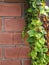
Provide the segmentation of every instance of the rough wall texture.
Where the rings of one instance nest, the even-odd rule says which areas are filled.
[[[22,39],[22,37],[21,33],[25,25],[24,12],[24,10],[25,6],[24,8],[25,0],[0,0],[0,65],[30,65],[30,60],[27,54],[28,54],[30,49],[29,48],[27,42]]]
[[[25,0],[0,0],[0,65],[30,65],[30,60],[27,54],[29,53],[29,47],[28,47],[26,42],[23,41],[21,33],[25,25],[24,12],[24,8]]]

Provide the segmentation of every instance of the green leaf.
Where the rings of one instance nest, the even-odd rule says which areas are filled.
[[[35,0],[32,4],[33,7],[36,8],[36,2]]]
[[[48,51],[48,48],[44,47],[46,48],[43,48],[43,51],[46,52]]]
[[[36,33],[37,35],[37,32],[33,30],[30,30],[27,32],[30,37],[35,36]]]
[[[30,14],[32,12],[32,8],[30,8],[27,10]]]
[[[29,37],[27,41],[30,43],[31,42],[33,42],[33,38],[31,38]]]
[[[31,41],[32,43],[36,42],[36,38],[32,37],[28,37],[28,40],[26,40],[30,43]]]
[[[41,47],[35,46],[34,50],[37,52],[41,52]]]
[[[34,29],[36,27],[34,25],[30,24],[28,26],[29,29]]]
[[[38,42],[36,42],[35,45],[40,48],[41,47],[43,46]]]
[[[36,21],[38,20],[31,19],[32,23],[31,21],[31,24],[36,25],[37,24]]]
[[[48,16],[48,15],[43,7],[42,6],[38,9],[40,9],[40,14],[42,14]]]
[[[33,18],[31,24],[36,25],[40,25],[38,26],[42,25],[42,22],[39,20],[35,20]]]
[[[35,59],[36,55],[37,57],[37,52],[33,50],[31,53],[32,59]]]
[[[44,37],[40,39],[39,42],[40,43],[43,45],[45,44],[45,38]]]
[[[37,33],[35,36],[36,36],[38,40],[40,37],[41,39],[42,35],[41,33]]]

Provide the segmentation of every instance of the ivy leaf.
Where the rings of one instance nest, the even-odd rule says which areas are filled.
[[[34,49],[31,53],[32,59],[35,59],[36,55],[37,57],[37,53]]]
[[[31,21],[31,24],[36,25],[37,24],[36,21],[38,20],[31,19],[32,23]]]
[[[35,0],[32,4],[33,7],[36,8],[36,2]]]
[[[47,53],[46,58],[46,62],[49,63],[49,55]]]
[[[41,26],[43,24],[39,19],[37,22],[37,25]]]
[[[43,46],[45,42],[45,38],[44,37],[40,39],[39,42],[39,44],[40,42]]]
[[[40,33],[38,33],[35,35],[37,39],[41,38],[42,36],[42,34]]]
[[[41,47],[41,44],[38,42],[35,43],[35,44],[37,47]]]
[[[30,43],[31,41],[32,43],[37,41],[34,41],[37,39],[33,37],[28,37],[28,40],[26,40]]]
[[[40,52],[41,50],[41,48],[36,46],[35,46],[34,50],[37,52]]]
[[[27,32],[30,37],[34,36],[36,36],[34,35],[38,33],[34,30],[30,30]]]
[[[33,42],[33,38],[31,38],[29,37],[27,41],[30,43],[31,42]]]
[[[27,10],[30,14],[32,12],[32,8],[30,8]]]
[[[34,25],[30,24],[28,26],[29,29],[34,29],[36,27]]]
[[[40,9],[40,14],[42,14],[48,16],[48,15],[43,7],[38,8]]]
[[[31,24],[35,25],[39,25],[39,26],[43,24],[40,20],[35,20],[33,18]]]
[[[48,51],[48,48],[44,47],[46,48],[43,48],[43,51],[46,52]]]

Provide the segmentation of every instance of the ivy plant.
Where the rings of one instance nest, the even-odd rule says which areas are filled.
[[[47,54],[48,50],[46,43],[45,37],[45,33],[46,35],[47,33],[44,28],[43,25],[43,21],[49,20],[48,18],[49,8],[46,4],[45,1],[46,0],[27,0],[28,7],[26,11],[26,15],[25,13],[26,17],[25,15],[26,21],[26,25],[24,31],[23,30],[22,34],[24,38],[25,34],[28,34],[28,39],[27,40],[30,46],[31,51],[30,52],[29,54],[31,58],[31,65],[47,65],[49,61],[49,55]],[[41,20],[41,16],[45,16],[47,18],[43,18],[43,20]]]

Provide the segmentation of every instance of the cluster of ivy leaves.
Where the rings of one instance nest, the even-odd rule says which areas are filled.
[[[31,58],[31,65],[47,65],[49,61],[49,55],[47,54],[48,50],[48,49],[45,43],[45,37],[44,37],[46,33],[46,32],[43,26],[43,23],[40,18],[42,16],[40,15],[45,15],[47,19],[48,16],[49,8],[46,4],[45,1],[46,0],[27,0],[28,5],[28,9],[26,11],[26,23],[25,30],[22,32],[23,36],[27,33],[28,35],[28,40],[27,40],[30,46],[31,50],[31,52],[29,54]]]

